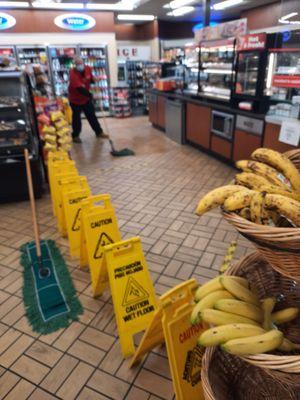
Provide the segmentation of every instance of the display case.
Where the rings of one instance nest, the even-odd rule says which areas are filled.
[[[46,47],[40,46],[36,45],[38,46],[17,46],[17,54],[19,62],[20,67],[21,66],[29,64],[39,64],[43,66],[48,70],[49,69],[47,52]]]
[[[111,99],[112,109],[113,115],[117,118],[125,118],[131,116],[131,110],[129,98],[129,90],[128,86],[122,85],[117,86],[111,89]]]
[[[266,103],[263,97],[265,72],[266,71],[267,55],[267,36],[264,32],[258,34],[251,34],[238,37],[236,49],[237,48],[235,81],[232,94],[234,105],[238,108],[256,112],[265,112]]]
[[[92,70],[93,75],[96,79],[95,83],[91,85],[91,90],[95,103],[96,109],[99,110],[108,111],[110,107],[109,100],[109,77],[108,66],[107,51],[106,46],[79,46],[79,54],[83,59],[86,65],[88,65]]]
[[[17,60],[16,51],[14,46],[0,46],[0,59],[4,58],[8,58],[11,66],[16,66],[17,64]]]
[[[300,30],[291,33],[290,31],[288,37],[284,34],[276,34],[274,42],[278,47],[270,48],[269,51],[267,72],[265,82],[265,95],[269,96],[270,106],[268,114],[276,117],[295,118],[299,118],[300,100],[300,55],[299,38]]]
[[[51,46],[48,48],[49,52],[50,65],[52,73],[52,77],[55,95],[60,96],[67,96],[68,94],[69,76],[70,70],[74,65],[74,58],[76,55],[76,47],[60,46]]]
[[[32,170],[35,193],[38,197],[42,194],[43,174],[43,168],[39,153],[39,144],[31,97],[26,76],[23,72],[0,72],[0,201],[23,198],[27,196],[27,187],[24,160],[24,149],[27,148],[30,154],[30,161],[32,165]]]
[[[230,101],[232,84],[233,86],[235,72],[234,71],[233,64],[235,53],[235,43],[233,39],[224,40],[201,42],[200,47],[199,78],[199,87],[198,91],[199,95],[206,97],[213,98],[220,101]]]

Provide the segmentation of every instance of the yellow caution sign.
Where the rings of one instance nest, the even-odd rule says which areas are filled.
[[[168,304],[173,313],[184,304],[188,304],[192,302],[194,298],[194,291],[197,289],[198,285],[195,279],[191,279],[178,285],[164,294],[159,299],[159,307],[155,312],[151,321],[142,338],[131,362],[131,367],[141,360],[144,356],[146,354],[159,345],[164,343],[165,341],[164,333],[162,324],[163,310],[163,305]]]
[[[191,313],[194,305],[186,303],[180,307],[174,312],[171,302],[164,304],[162,322],[165,340],[174,388],[177,400],[204,400],[204,396],[201,381],[201,371],[202,359],[205,349],[204,347],[197,344],[197,340],[199,336],[205,329],[201,323],[195,325],[191,325],[190,320]]]
[[[93,295],[96,296],[100,296],[108,285],[108,276],[104,258],[103,257],[103,247],[107,245],[121,240],[121,234],[120,234],[114,209],[110,201],[110,197],[107,193],[103,195],[94,196],[82,201],[81,224],[80,260],[80,266],[82,267],[88,265],[90,270],[91,275]],[[97,205],[100,201],[101,205]]]
[[[57,201],[56,206],[56,212],[58,227],[58,229],[62,236],[65,237],[67,236],[67,225],[66,220],[65,209],[63,206],[63,193],[74,190],[86,189],[90,188],[89,187],[86,176],[79,176],[77,175],[66,178],[61,179],[60,184],[58,186],[58,190],[56,200]]]
[[[53,214],[56,215],[55,202],[55,180],[55,176],[58,174],[68,173],[69,174],[71,173],[79,175],[75,165],[74,161],[58,161],[51,166],[52,167],[48,166],[48,178],[50,190],[50,194],[52,202],[53,210]]]
[[[133,355],[135,350],[133,340],[133,336],[137,333],[147,329],[157,308],[157,302],[153,285],[147,266],[143,252],[140,238],[137,237],[107,246],[104,249],[104,255],[106,262],[116,319],[123,356],[128,357]]]
[[[71,190],[65,191],[64,189],[62,194],[63,198],[63,208],[67,229],[67,234],[69,242],[70,250],[70,255],[73,257],[80,257],[80,251],[81,217],[81,204],[83,200],[91,196],[91,192],[89,187],[78,190]]]

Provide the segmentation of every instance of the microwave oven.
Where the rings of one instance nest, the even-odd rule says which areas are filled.
[[[231,141],[232,139],[234,127],[234,115],[219,111],[213,110],[212,113],[211,128],[211,132],[217,135],[227,139]]]

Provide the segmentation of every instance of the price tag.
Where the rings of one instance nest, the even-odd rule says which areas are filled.
[[[283,121],[282,124],[279,136],[279,141],[296,147],[299,145],[300,133],[300,123],[297,121]]]

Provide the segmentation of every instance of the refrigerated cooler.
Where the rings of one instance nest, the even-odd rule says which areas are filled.
[[[32,101],[26,76],[22,72],[15,71],[13,72],[0,72],[0,202],[11,200],[20,200],[28,197],[27,183],[24,158],[24,149],[27,148],[30,154],[30,159],[32,170],[34,189],[36,197],[41,197],[43,186],[43,166],[39,151],[39,144]]]
[[[231,90],[234,80],[235,71],[234,73],[233,63],[235,54],[235,44],[233,39],[227,39],[225,40],[211,41],[201,42],[200,46],[199,81],[199,95],[221,101],[229,102],[231,97]]]
[[[267,63],[267,36],[265,33],[253,34],[237,37],[237,50],[236,67],[235,82],[232,95],[233,99],[233,104],[238,108],[261,113],[266,111],[266,102],[264,98],[264,86],[265,74]]]
[[[96,79],[95,83],[91,85],[91,91],[93,94],[94,99],[96,108],[98,110],[109,111],[109,76],[107,56],[107,51],[106,46],[84,46],[78,45],[79,55],[84,59],[85,64],[92,68],[92,73]]]
[[[27,45],[29,46],[17,46],[17,54],[19,62],[19,65],[22,66],[29,64],[39,64],[43,66],[48,69],[49,65],[48,64],[48,58],[47,51],[46,47],[35,45],[37,46],[33,46]]]
[[[74,58],[77,52],[76,46],[69,46],[49,46],[48,50],[49,54],[50,66],[52,74],[52,78],[54,90],[55,95],[60,96],[66,96],[66,98],[68,94],[69,76],[70,70],[74,65]]]
[[[10,65],[12,66],[16,66],[17,64],[17,60],[16,51],[14,46],[0,46],[0,59],[4,58],[8,58],[10,61]]]

